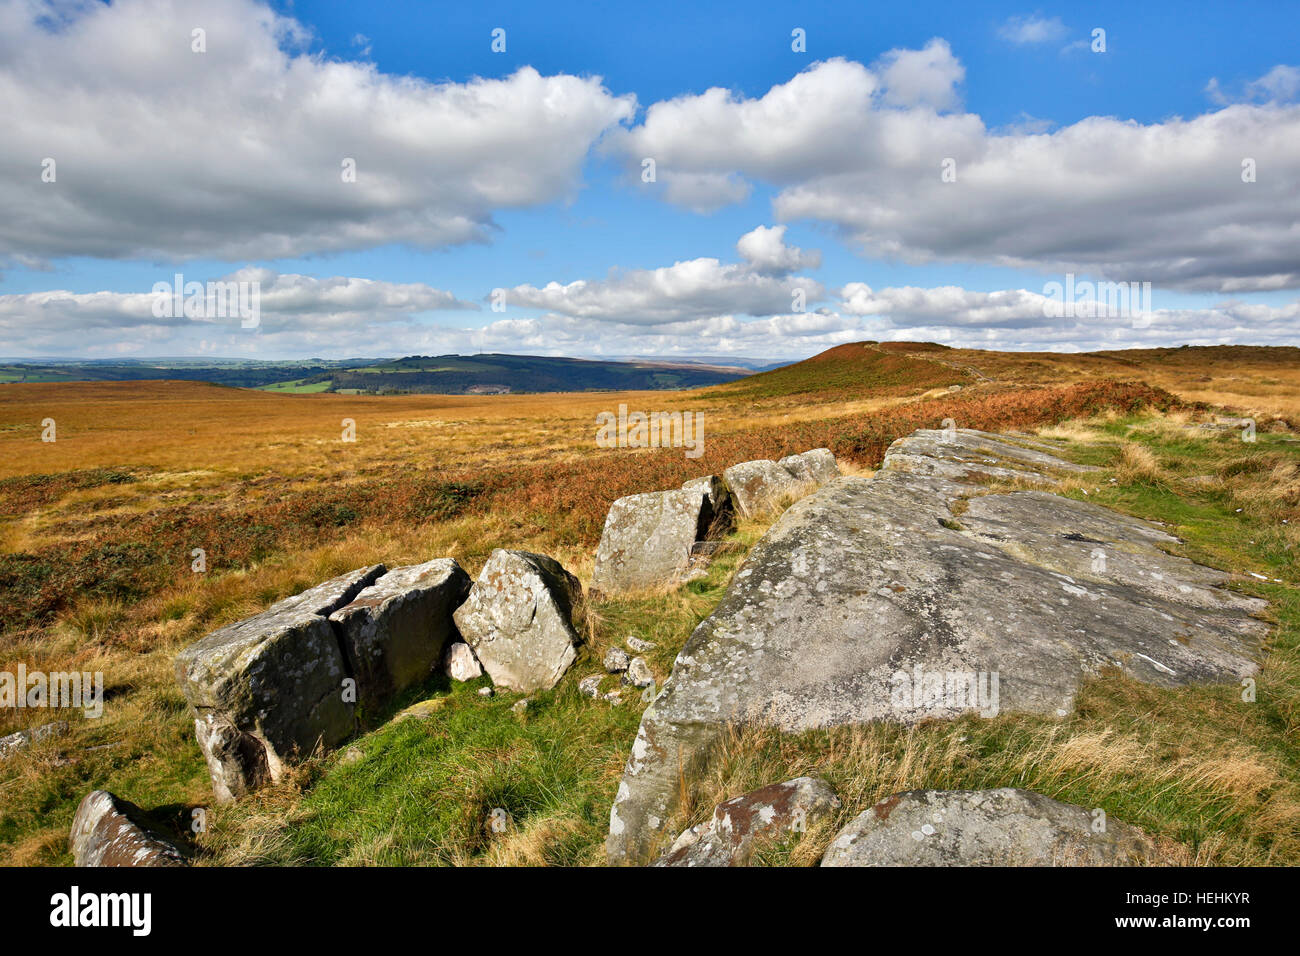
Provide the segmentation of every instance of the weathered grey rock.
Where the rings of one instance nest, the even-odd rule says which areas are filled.
[[[826,448],[820,448],[780,459],[779,464],[799,480],[812,482],[817,485],[821,485],[840,477],[838,465],[832,452]]]
[[[188,865],[185,856],[175,845],[147,828],[142,822],[143,816],[140,808],[105,791],[95,790],[83,798],[74,817],[69,840],[69,845],[76,867],[139,867],[154,866],[171,867]]]
[[[438,662],[447,643],[457,637],[451,613],[463,602],[471,586],[471,579],[455,560],[446,558],[387,571],[373,584],[359,592],[351,602],[328,616],[341,641],[350,673],[357,681],[357,699],[363,711],[378,712],[393,696],[428,679]]]
[[[781,783],[772,784],[719,804],[708,822],[685,831],[672,846],[654,865],[666,867],[703,867],[744,866],[748,864],[758,841],[786,837],[805,832],[808,826],[823,818],[840,806],[840,801],[828,784],[816,778],[801,777]]]
[[[822,866],[1130,866],[1156,862],[1156,843],[1140,830],[1109,817],[1026,790],[1005,788],[981,791],[911,791],[893,795],[855,818],[834,837],[822,860]]]
[[[333,748],[355,732],[354,705],[345,699],[343,683],[347,673],[339,639],[327,618],[382,575],[383,564],[355,570],[279,602],[263,613],[213,632],[180,652],[175,661],[177,679],[196,717],[196,736],[207,763],[218,802],[231,801],[266,782],[280,779],[287,763],[310,754],[318,747]]]
[[[624,676],[624,682],[640,688],[649,687],[654,681],[653,673],[644,658],[638,657],[631,660]]]
[[[66,721],[55,721],[26,730],[16,732],[0,738],[0,760],[4,760],[34,744],[66,734],[69,726]]]
[[[615,500],[608,513],[596,555],[592,583],[593,589],[603,594],[660,588],[677,584],[690,567],[692,545],[708,533],[713,523],[713,512],[706,489],[693,488],[633,495]]]
[[[612,647],[606,652],[603,661],[603,665],[608,673],[620,673],[628,670],[629,660],[629,656],[622,648]]]
[[[581,679],[578,684],[579,692],[584,696],[594,699],[600,695],[599,689],[602,681],[605,675],[601,674],[593,674]]]
[[[637,653],[644,653],[656,647],[657,643],[644,640],[633,635],[629,635],[625,640],[627,646]]]
[[[882,463],[882,469],[948,478],[954,480],[1015,481],[1047,487],[1056,484],[1056,474],[1078,474],[1099,470],[1094,467],[1075,464],[1051,455],[1042,444],[968,429],[946,429],[942,430],[919,430],[890,444]]]
[[[1023,491],[1006,494],[986,495],[969,498],[965,512],[956,518],[966,535],[1008,549],[1039,567],[1070,577],[1082,589],[1091,581],[1149,594],[1155,599],[1210,609],[1234,608],[1247,614],[1261,612],[1265,602],[1223,589],[1232,575],[1165,552],[1162,548],[1177,545],[1178,539],[1154,525],[1088,502],[1079,502],[1041,491]]]
[[[482,675],[483,671],[471,648],[467,643],[458,640],[449,645],[444,662],[444,671],[450,679],[460,682],[466,682],[476,679]]]
[[[465,602],[453,615],[458,628],[495,685],[524,693],[553,688],[576,658],[576,646],[581,642],[572,625],[573,612],[582,600],[581,583],[554,559],[525,551],[494,550]]]
[[[775,510],[787,499],[793,500],[808,494],[822,484],[833,480],[840,475],[837,463],[829,449],[821,448],[783,458],[778,462],[759,460],[737,464],[723,471],[725,483],[731,494],[735,508],[740,514],[750,517],[759,516]]]
[[[768,460],[757,460],[734,465],[724,470],[724,478],[738,513],[746,517],[757,517],[775,510],[787,499],[796,499],[816,488],[813,482],[797,478],[788,470],[776,462]]]
[[[1264,603],[1214,588],[1219,575],[1161,551],[1172,539],[1153,526],[1058,496],[1032,492],[986,495],[988,472],[974,468],[968,483],[885,467],[872,479],[842,477],[791,507],[753,549],[713,614],[699,625],[678,656],[671,674],[644,716],[613,806],[607,849],[611,862],[641,862],[650,856],[680,794],[680,780],[695,778],[730,725],[761,724],[789,731],[883,720],[903,721],[1016,711],[1066,714],[1084,678],[1112,667],[1152,684],[1235,683],[1256,671],[1255,656],[1268,626],[1252,617]],[[995,462],[1016,461],[1016,471],[1045,477],[1071,471],[1068,462],[977,434],[958,433],[933,446],[946,455],[954,444]],[[1094,572],[1094,549],[1115,556]],[[953,514],[958,499],[966,513]]]

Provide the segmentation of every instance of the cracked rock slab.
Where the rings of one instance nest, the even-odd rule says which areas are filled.
[[[445,646],[458,637],[451,614],[466,599],[472,580],[454,559],[445,558],[387,571],[375,582],[358,593],[352,601],[329,615],[347,659],[348,668],[357,683],[357,699],[363,710],[374,711],[383,707],[393,696],[427,679],[439,662]]]
[[[1255,660],[1268,625],[1252,617],[1264,604],[1221,589],[1222,574],[1165,553],[1173,539],[1153,525],[1055,495],[1023,491],[989,495],[982,467],[958,481],[948,476],[885,467],[871,479],[844,476],[792,506],[753,548],[716,609],[687,639],[659,696],[644,713],[611,812],[607,854],[611,863],[641,863],[653,856],[686,782],[705,770],[729,726],[752,724],[792,732],[881,720],[904,722],[1019,711],[1059,716],[1069,712],[1084,678],[1112,668],[1159,686],[1237,682],[1257,671]],[[1035,449],[960,431],[910,445],[945,455],[979,457],[981,466],[1013,468],[1050,479],[1078,467]],[[1092,551],[1099,547],[1115,557],[1094,571]],[[951,506],[961,500],[968,511],[955,515]]]
[[[1052,455],[1039,443],[967,429],[944,429],[940,430],[919,430],[890,444],[882,463],[883,469],[947,478],[954,480],[1015,481],[1046,487],[1055,485],[1055,474],[1080,474],[1099,470],[1095,467],[1075,464]]]
[[[739,463],[726,469],[722,475],[739,514],[748,517],[762,516],[779,508],[784,501],[801,497],[816,489],[820,484],[838,477],[839,471],[832,453],[827,449],[816,449],[799,455],[789,456],[780,461],[760,460]]]
[[[497,549],[492,553],[465,601],[453,615],[456,625],[495,685],[524,693],[553,688],[576,658],[576,646],[581,642],[572,624],[573,612],[583,599],[579,580],[552,558],[528,552]]]
[[[229,802],[268,782],[280,779],[287,763],[311,754],[318,747],[333,748],[355,732],[354,704],[345,699],[343,682],[347,674],[344,656],[328,615],[347,604],[384,573],[383,564],[346,573],[278,603],[262,613],[215,631],[181,651],[175,659],[176,677],[195,715],[196,733],[219,802]]]
[[[74,817],[69,838],[69,845],[76,867],[173,867],[188,865],[184,855],[174,844],[152,832],[142,823],[143,815],[139,808],[107,791],[95,790],[83,798]]]
[[[855,818],[834,837],[820,864],[825,867],[868,866],[1129,866],[1157,863],[1155,842],[1141,830],[1095,812],[1022,789],[1007,788],[981,791],[911,791],[893,795]]]

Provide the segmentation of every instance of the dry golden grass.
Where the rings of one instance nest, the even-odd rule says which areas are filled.
[[[1221,406],[1264,421],[1278,415],[1300,423],[1300,348],[1270,348],[1243,346],[1173,349],[1142,349],[1089,353],[989,352],[971,349],[914,352],[907,342],[891,346],[915,358],[928,358],[975,370],[998,383],[1062,383],[1092,380],[1100,377],[1141,381],[1168,391],[1185,400]]]
[[[1155,481],[1160,479],[1162,472],[1158,461],[1154,453],[1144,445],[1133,442],[1125,442],[1120,448],[1119,458],[1115,465],[1115,475],[1118,480],[1125,483],[1136,481]]]
[[[0,563],[0,584],[22,582],[27,560],[67,579],[64,597],[26,625],[9,618],[0,639],[7,667],[104,670],[111,697],[103,720],[74,722],[69,737],[33,748],[30,758],[0,767],[0,799],[15,822],[0,851],[9,863],[61,861],[71,809],[90,786],[111,785],[144,805],[194,806],[210,800],[210,789],[170,664],[176,650],[206,633],[335,574],[369,563],[406,564],[451,555],[475,575],[493,546],[523,548],[551,554],[589,581],[593,548],[608,504],[615,496],[666,487],[739,461],[825,445],[837,451],[844,472],[868,474],[894,436],[953,417],[963,427],[1032,427],[1114,404],[1126,411],[1163,399],[1148,390],[1100,384],[1028,390],[972,379],[960,392],[896,386],[840,402],[822,395],[753,397],[730,403],[714,391],[551,395],[366,397],[274,394],[179,382],[16,385],[0,387]],[[855,798],[961,766],[969,752],[957,738],[920,737],[915,750],[866,734],[859,740],[833,736],[827,752],[868,775],[849,793]],[[674,451],[595,451],[595,416],[622,403],[639,410],[692,409],[705,414],[708,453],[695,462]],[[1243,451],[1225,460],[1212,479],[1247,507],[1267,497],[1295,500],[1299,488],[1293,463]],[[664,678],[683,635],[672,629],[709,611],[708,598],[683,590],[658,595],[664,623],[638,623],[638,633],[661,644],[651,665]],[[1170,786],[1188,782],[1239,799],[1249,780],[1267,780],[1268,762],[1245,750],[1238,761],[1201,766],[1190,755]],[[536,862],[547,845],[572,834],[570,818],[535,819],[485,852],[503,861]],[[1071,772],[1091,773],[1088,752],[1132,760],[1133,740],[1122,735],[1080,743],[1043,739],[1022,752],[1074,761]],[[283,829],[250,825],[226,856],[228,863],[267,859],[285,839]],[[594,655],[601,655],[630,611],[597,601],[584,622]],[[291,819],[301,793],[292,786],[266,794],[266,820]],[[1066,422],[1043,433],[1057,439],[1097,438],[1104,418],[1086,428]],[[1203,844],[1198,851],[1209,861],[1243,856],[1238,840]],[[392,847],[379,835],[348,858],[358,864],[382,859]],[[0,713],[0,735],[42,721],[42,714]],[[942,354],[943,368],[989,360],[987,353]],[[207,548],[209,571],[188,572],[191,547]],[[765,523],[742,523],[735,548],[757,539]],[[762,774],[719,777],[714,797]],[[40,442],[40,421],[49,416],[57,421],[58,442]],[[1286,800],[1249,811],[1292,820]],[[118,573],[139,575],[127,589],[98,588]],[[113,547],[152,548],[137,566]],[[342,418],[356,420],[356,442],[341,441]],[[820,766],[819,758],[791,756],[792,766]],[[1151,467],[1133,450],[1132,475]],[[1194,432],[1190,414],[1167,427]],[[1127,773],[1155,772],[1150,762],[1138,762]],[[1259,381],[1266,399],[1280,387]]]

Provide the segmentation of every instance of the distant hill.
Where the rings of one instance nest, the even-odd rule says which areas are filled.
[[[546,392],[603,390],[651,390],[692,388],[732,381],[747,374],[744,369],[658,361],[623,362],[487,353],[475,355],[414,356],[316,376],[317,380],[330,380],[330,391],[382,394],[411,393],[475,394],[502,392]]]
[[[755,374],[716,390],[715,394],[732,399],[746,397],[757,399],[781,396],[799,396],[805,400],[820,396],[845,399],[906,394],[926,389],[965,383],[969,378],[963,371],[925,357],[919,357],[872,343],[857,342],[838,346],[802,361]],[[924,352],[942,347],[908,342],[908,351]]]
[[[305,362],[263,362],[228,359],[199,360],[189,359],[151,359],[128,361],[69,361],[47,360],[36,361],[6,360],[0,363],[0,384],[22,382],[34,383],[168,380],[199,381],[235,387],[256,388],[276,383],[319,376],[331,370],[356,364],[357,360],[330,360],[312,359]]]
[[[217,360],[167,359],[109,362],[94,361],[44,362],[10,361],[0,365],[0,383],[23,382],[186,380],[288,393],[337,392],[352,394],[477,394],[612,390],[664,390],[700,387],[733,381],[750,373],[745,367],[697,362],[652,360],[618,361],[488,353],[475,355],[412,356],[398,359],[310,360],[303,362],[261,362],[223,359]]]
[[[1300,348],[1285,346],[1191,346],[1087,352],[1014,352],[953,348],[929,342],[867,342],[839,345],[811,358],[716,387],[708,393],[717,401],[774,399],[786,403],[826,402],[920,394],[929,390],[951,386],[1010,388],[1026,385],[1059,385],[1103,379],[1146,382],[1192,401],[1202,401],[1247,411],[1267,409],[1270,414],[1284,412],[1300,424]]]

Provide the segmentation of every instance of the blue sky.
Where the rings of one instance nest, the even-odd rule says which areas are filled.
[[[0,3],[9,42],[0,41],[0,107],[18,126],[0,152],[0,200],[11,213],[0,231],[0,355],[236,355],[277,358],[487,350],[583,354],[729,354],[797,358],[857,338],[917,339],[1015,349],[1296,341],[1300,251],[1297,6],[1091,3],[1077,8],[998,4],[379,4],[215,2]],[[261,318],[253,331],[214,315],[160,319],[148,311],[150,289],[177,273],[202,282],[233,275],[260,282]],[[1116,315],[1089,322],[1044,321],[1040,296],[1065,275],[1152,284],[1155,316]],[[356,157],[359,175],[350,193],[323,174],[340,157]],[[664,175],[649,185],[636,176],[642,155],[653,152]],[[939,164],[953,154],[957,182],[941,183]],[[40,182],[39,164],[57,159],[58,179]],[[552,102],[563,103],[555,122],[532,122]],[[789,305],[793,288],[809,293],[806,313]],[[1259,179],[1244,184],[1239,167],[1251,156]],[[491,51],[492,29],[506,30],[505,53]],[[762,253],[745,257],[737,243],[748,233]],[[506,289],[504,312],[488,308],[493,289]],[[805,30],[806,52],[791,50],[792,29]],[[204,28],[206,50],[191,50],[193,28]],[[1105,51],[1092,50],[1094,28],[1105,30]]]

